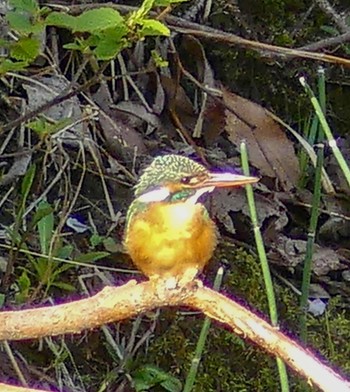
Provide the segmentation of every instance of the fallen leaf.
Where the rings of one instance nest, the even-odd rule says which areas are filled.
[[[28,110],[32,111],[50,101],[70,87],[70,83],[63,75],[52,75],[49,77],[40,76],[35,79],[37,83],[23,83],[23,88],[26,90],[28,98]],[[69,119],[73,122],[81,119],[82,113],[78,97],[75,96],[51,107],[42,113],[53,121],[60,121],[64,119]],[[86,126],[81,122],[80,122],[67,129],[52,136],[53,138],[57,138],[65,144],[75,147],[80,145],[83,134],[87,139],[91,139]]]
[[[4,174],[0,180],[0,187],[5,186],[11,183],[17,179],[17,177],[22,176],[27,173],[28,167],[32,159],[32,153],[30,152],[24,152],[23,154],[16,156],[16,157],[12,165],[6,174]]]
[[[268,257],[270,261],[278,265],[287,266],[285,267],[293,268],[304,262],[307,242],[304,240],[300,240],[292,239],[281,234],[271,246],[271,248],[268,253]],[[316,275],[321,276],[327,275],[331,271],[346,269],[346,266],[342,264],[338,255],[333,249],[319,246],[315,243],[312,264],[312,270]]]
[[[228,91],[223,88],[223,101],[231,110],[226,109],[226,123],[225,130],[230,141],[238,147],[242,141],[246,142],[249,154],[249,158],[252,165],[259,169],[262,175],[278,178],[283,190],[288,191],[295,187],[299,178],[299,164],[295,152],[293,144],[286,136],[277,122],[276,122],[269,116],[264,108],[253,102]]]
[[[99,117],[99,121],[106,141],[106,145],[112,156],[123,157],[126,161],[130,160],[135,152],[136,147],[139,154],[147,153],[147,148],[144,143],[142,136],[136,129],[133,119],[135,119],[139,122],[144,121],[139,119],[112,107],[113,103],[107,85],[103,83],[101,83],[100,87],[93,96],[94,101],[99,107],[101,109]]]
[[[241,189],[234,189],[230,190],[218,189],[215,193],[211,206],[211,212],[214,217],[224,225],[227,231],[233,234],[235,233],[234,224],[229,214],[231,212],[240,212],[249,217],[249,208],[247,203],[245,190]],[[288,218],[286,214],[286,209],[283,204],[276,201],[271,201],[263,195],[256,193],[255,198],[256,207],[258,215],[259,224],[263,225],[266,219],[274,217],[274,222],[273,224],[275,232],[279,232],[288,224]]]

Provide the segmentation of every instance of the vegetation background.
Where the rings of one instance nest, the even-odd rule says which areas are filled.
[[[38,3],[34,0],[12,0],[0,3],[0,241],[1,305],[4,310],[58,303],[94,293],[106,284],[121,285],[132,277],[142,280],[122,248],[125,214],[133,196],[132,188],[151,157],[164,153],[177,153],[198,158],[212,168],[240,166],[239,147],[242,140],[246,140],[253,172],[262,178],[255,195],[262,235],[271,268],[281,328],[296,338],[304,331],[308,346],[347,375],[350,370],[349,253],[349,178],[339,162],[349,162],[349,98],[350,10],[348,1],[306,0],[191,1],[151,0],[118,3],[66,2]],[[0,357],[0,381],[64,391],[183,391],[204,318],[188,309],[163,309],[77,336],[46,338],[41,341],[4,342]],[[220,265],[225,269],[221,291],[239,298],[262,315],[270,312],[245,196],[243,191],[215,194],[207,206],[220,231],[221,240],[214,259],[205,273],[204,283],[211,286]],[[194,391],[279,391],[279,378],[274,358],[217,325],[212,324],[195,380]],[[329,142],[325,128],[311,101],[312,90],[319,103],[343,160]],[[315,173],[317,145],[324,145],[323,171],[319,185]],[[303,327],[300,303],[302,287],[307,290],[309,311]],[[292,391],[306,391],[309,387],[292,374],[288,382]],[[312,259],[311,278],[305,273],[304,262]],[[311,91],[299,84],[301,75],[308,81]]]

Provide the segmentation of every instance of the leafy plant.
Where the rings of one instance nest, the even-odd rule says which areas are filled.
[[[28,252],[28,258],[30,262],[30,267],[21,267],[22,273],[16,281],[19,291],[16,297],[17,302],[23,302],[29,297],[35,298],[43,287],[45,296],[51,288],[54,287],[67,291],[75,291],[75,286],[62,280],[62,274],[68,270],[74,268],[74,264],[63,262],[69,259],[73,254],[74,247],[70,244],[63,244],[62,240],[58,237],[54,237],[55,222],[54,215],[54,208],[46,201],[41,201],[38,205],[37,209],[27,230],[21,237],[22,248],[28,249],[23,239],[27,238],[27,233],[35,228],[39,239],[41,256],[35,257]],[[77,262],[91,263],[107,256],[109,252],[102,252],[92,251],[75,258]],[[36,285],[35,289],[32,288]]]
[[[39,204],[28,229],[35,227],[38,233],[40,246],[41,257],[35,257],[28,255],[32,268],[22,267],[22,273],[17,281],[19,292],[16,298],[18,302],[24,301],[33,292],[37,294],[43,286],[45,289],[46,294],[51,287],[56,287],[70,291],[74,291],[75,287],[68,283],[61,281],[60,275],[74,266],[70,264],[63,264],[53,260],[53,256],[62,259],[66,259],[71,256],[73,249],[73,245],[62,245],[58,240],[53,248],[52,244],[54,229],[54,215],[52,206],[46,201],[39,202]],[[37,288],[33,291],[33,280],[38,283]]]
[[[42,19],[42,15],[46,12],[46,9],[40,9],[36,0],[9,0],[9,5],[11,9],[6,15],[6,20],[8,25],[16,39],[12,41],[1,40],[1,46],[8,50],[8,56],[0,60],[0,75],[10,71],[15,71],[23,69],[35,60],[40,53],[41,41],[45,26]]]
[[[120,14],[116,9],[109,7],[102,7],[85,11],[78,16],[74,16],[62,11],[49,12],[47,7],[40,8],[37,0],[8,0],[11,10],[7,12],[6,19],[10,29],[18,39],[12,41],[0,40],[0,45],[8,50],[8,55],[0,60],[0,75],[10,71],[18,71],[24,69],[34,61],[40,53],[42,37],[46,26],[54,26],[70,30],[74,36],[74,41],[65,45],[65,49],[76,50],[86,54],[92,54],[99,60],[110,60],[116,57],[120,51],[137,41],[149,36],[170,36],[170,31],[162,22],[148,17],[150,10],[154,7],[166,7],[172,4],[179,3],[188,0],[145,0],[138,10],[125,17]]]
[[[31,129],[39,136],[41,140],[43,140],[48,136],[56,133],[62,129],[66,127],[72,123],[72,120],[68,118],[64,118],[58,121],[49,121],[43,118],[40,117],[35,120],[27,124],[27,127]]]
[[[69,29],[75,36],[74,42],[65,45],[65,49],[77,50],[86,54],[92,54],[99,60],[110,60],[116,57],[121,50],[129,46],[134,42],[144,39],[149,36],[170,36],[170,30],[162,22],[147,17],[150,11],[155,5],[160,6],[168,5],[172,3],[179,2],[179,0],[164,1],[160,3],[153,0],[145,0],[139,9],[128,16],[124,18],[116,9],[109,7],[103,7],[85,11],[76,17],[62,12],[53,12],[48,15],[45,21],[46,25],[54,26]]]
[[[160,386],[164,391],[175,392],[180,392],[182,389],[182,384],[177,378],[157,367],[152,365],[144,365],[135,371],[132,376],[136,392],[147,391],[156,386]]]

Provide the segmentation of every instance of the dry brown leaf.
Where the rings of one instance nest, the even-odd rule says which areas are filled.
[[[137,152],[142,154],[147,152],[147,148],[140,133],[137,132],[135,124],[131,124],[132,117],[112,107],[112,100],[107,87],[103,82],[100,87],[93,96],[94,101],[101,109],[99,117],[99,121],[105,138],[107,147],[111,153],[116,156],[121,156],[128,160],[130,154],[132,155],[137,147]]]
[[[234,223],[229,214],[231,212],[240,212],[249,217],[249,208],[246,199],[246,192],[242,189],[221,189],[216,191],[215,196],[212,200],[211,207],[211,214],[224,225],[226,230],[231,233],[235,233]],[[255,194],[255,199],[260,225],[264,225],[266,219],[270,220],[274,218],[273,224],[275,232],[279,233],[288,223],[288,219],[285,208],[282,203],[275,200],[273,202],[266,197],[258,193]]]
[[[227,132],[229,140],[238,147],[242,141],[246,142],[249,154],[250,161],[263,175],[278,178],[283,190],[288,191],[296,186],[299,176],[299,166],[293,144],[286,136],[278,124],[269,116],[264,108],[259,105],[226,90],[222,88],[223,94],[223,101],[232,111],[226,109],[226,122],[225,131]]]
[[[176,80],[164,75],[161,75],[160,80],[168,101],[168,107],[173,108],[178,114],[181,113],[192,117],[194,114],[194,109],[192,103],[182,86],[178,84]]]
[[[268,253],[269,260],[278,265],[282,265],[291,268],[303,263],[305,259],[307,242],[303,240],[292,239],[282,234],[277,238],[275,243],[271,245],[271,249]],[[315,243],[314,248],[312,270],[316,275],[321,276],[327,275],[331,271],[341,270],[346,268],[346,266],[342,264],[338,255],[333,249],[319,246]]]
[[[206,53],[200,40],[190,35],[184,35],[182,39],[181,46],[185,53],[187,53],[189,61],[189,67],[193,63],[195,64],[197,73],[196,78],[204,85],[208,87],[215,87],[214,74],[208,61],[206,57]],[[186,58],[185,55],[182,61],[186,62]]]

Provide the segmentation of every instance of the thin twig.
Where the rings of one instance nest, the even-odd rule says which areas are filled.
[[[336,11],[327,0],[315,0],[315,1],[320,8],[332,19],[342,33],[350,32],[350,28],[343,17],[336,12]]]

